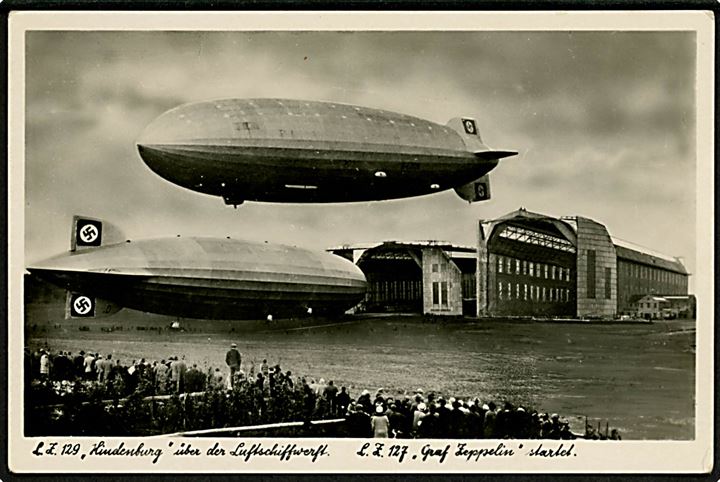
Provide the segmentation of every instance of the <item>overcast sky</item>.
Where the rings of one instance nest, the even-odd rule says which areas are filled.
[[[477,220],[494,218],[523,206],[532,211],[555,215],[582,215],[607,224],[610,234],[668,254],[684,257],[689,271],[695,270],[695,36],[688,32],[653,32],[314,33],[29,32],[27,36],[26,105],[26,258],[30,263],[68,249],[71,216],[76,213],[109,219],[133,239],[179,234],[223,236],[283,243],[320,249],[339,244],[388,240],[437,239],[475,246]],[[322,205],[247,203],[235,210],[216,198],[180,188],[153,174],[141,160],[134,145],[144,128],[164,111],[186,102],[232,97],[278,97],[343,102],[410,114],[443,124],[457,116],[475,116],[484,142],[494,148],[519,151],[521,155],[504,160],[491,174],[493,200],[469,205],[451,191],[404,200]]]

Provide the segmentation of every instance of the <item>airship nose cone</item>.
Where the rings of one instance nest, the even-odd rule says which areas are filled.
[[[170,110],[162,114],[151,122],[144,130],[136,142],[139,145],[146,145],[169,144],[182,142],[191,138],[193,130],[197,130],[198,126],[193,121],[195,117],[186,112],[187,106],[181,106]]]

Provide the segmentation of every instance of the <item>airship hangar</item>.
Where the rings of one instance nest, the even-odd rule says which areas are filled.
[[[644,308],[648,298],[691,300],[688,294],[688,273],[680,259],[652,251],[613,237],[602,223],[580,216],[553,217],[520,209],[496,219],[478,221],[476,247],[459,246],[437,241],[402,242],[394,241],[363,245],[334,247],[328,250],[352,261],[364,272],[368,282],[368,292],[360,309],[370,312],[411,312],[438,315],[493,317],[516,317],[614,319],[623,315],[635,315]]]

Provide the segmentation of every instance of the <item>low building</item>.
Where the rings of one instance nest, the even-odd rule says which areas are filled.
[[[670,302],[665,298],[655,295],[645,295],[638,300],[637,305],[637,316],[644,319],[660,319],[664,318],[663,314],[670,306]]]
[[[651,294],[637,298],[633,305],[636,316],[645,319],[660,319],[695,318],[695,297],[691,295],[659,295]]]

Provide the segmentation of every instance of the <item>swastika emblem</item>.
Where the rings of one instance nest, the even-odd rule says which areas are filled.
[[[86,296],[78,296],[73,302],[73,308],[76,313],[81,316],[86,315],[92,310],[93,304],[91,300]]]
[[[102,230],[102,223],[97,221],[82,219],[77,222],[76,240],[78,246],[101,246]]]
[[[471,119],[463,119],[463,125],[466,133],[471,135],[475,135],[477,132],[475,121]]]
[[[80,237],[83,242],[88,243],[94,243],[97,239],[99,234],[98,230],[95,226],[91,224],[86,224],[80,231]]]

